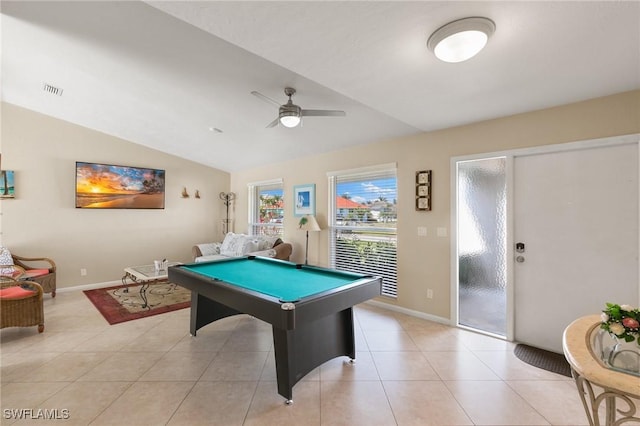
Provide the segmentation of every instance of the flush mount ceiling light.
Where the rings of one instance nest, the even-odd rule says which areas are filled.
[[[430,50],[434,52],[435,56],[442,61],[453,63],[460,62],[467,60],[474,56],[482,50],[486,44],[489,38],[495,32],[495,24],[492,20],[482,17],[470,17],[451,22],[441,27],[434,32],[427,41],[427,45]]]

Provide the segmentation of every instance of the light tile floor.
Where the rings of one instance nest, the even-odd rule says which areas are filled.
[[[277,393],[271,330],[269,325],[245,315],[221,320],[200,330],[195,338],[189,335],[189,309],[110,326],[80,291],[58,292],[56,299],[45,296],[45,333],[38,334],[36,328],[8,328],[0,332],[2,424],[113,425],[421,425],[586,425],[587,420],[572,380],[525,364],[513,356],[513,344],[489,337],[427,321],[364,304],[356,307],[357,362],[353,366],[345,362],[346,358],[336,358],[315,369],[294,387],[294,404],[288,407]],[[68,412],[67,420],[18,420],[11,418],[11,409],[56,410],[61,418]]]

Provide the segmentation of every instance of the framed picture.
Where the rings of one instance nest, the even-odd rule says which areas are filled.
[[[309,215],[315,215],[315,184],[306,184],[304,185],[298,185],[294,186],[294,215],[299,217],[300,216]]]
[[[83,162],[76,162],[76,208],[91,209],[164,209],[165,197],[165,170]]]
[[[14,185],[14,171],[8,170],[2,170],[0,173],[0,198],[15,198]]]
[[[426,197],[420,197],[416,199],[416,209],[419,210],[423,210],[427,211],[431,209],[430,206],[430,199]]]
[[[430,184],[431,178],[431,170],[426,170],[428,171],[420,171],[416,172],[416,183],[419,185]]]
[[[429,187],[426,185],[418,185],[417,188],[417,196],[420,197],[425,197],[429,196]]]

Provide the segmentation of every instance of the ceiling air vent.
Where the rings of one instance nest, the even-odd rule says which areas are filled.
[[[43,90],[48,93],[59,96],[62,96],[63,90],[62,88],[59,88],[51,85],[47,83],[43,83]]]

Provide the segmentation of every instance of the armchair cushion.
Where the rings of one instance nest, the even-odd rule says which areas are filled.
[[[23,277],[29,278],[33,278],[40,277],[46,275],[50,273],[50,269],[29,269],[31,270],[26,270],[23,275]]]
[[[0,290],[0,299],[6,300],[17,299],[33,296],[37,292],[25,289],[19,286],[13,286],[1,289]]]

